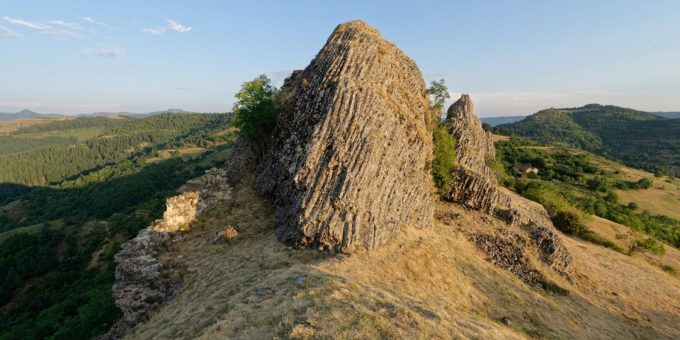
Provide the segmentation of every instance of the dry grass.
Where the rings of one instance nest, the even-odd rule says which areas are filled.
[[[171,149],[161,150],[158,155],[158,157],[147,158],[146,161],[147,164],[152,163],[156,163],[173,157],[173,152],[178,152],[180,157],[192,157],[197,156],[205,152],[207,149],[200,147],[183,147],[185,148]]]
[[[680,183],[677,179],[671,180],[665,177],[654,178],[652,188],[637,190],[615,191],[622,203],[627,204],[630,202],[634,202],[639,206],[640,210],[646,210],[653,214],[667,216],[680,221]]]
[[[501,141],[507,141],[511,139],[509,138],[511,137],[502,135],[494,134],[493,133],[492,138],[493,142],[495,143]]]
[[[480,213],[464,211],[456,206],[439,207],[461,214],[451,225],[438,224],[425,230],[404,229],[395,242],[372,252],[361,251],[350,255],[333,255],[313,250],[294,250],[280,243],[274,237],[274,214],[270,205],[254,195],[247,184],[235,189],[232,201],[203,216],[177,244],[180,251],[164,255],[182,258],[189,267],[182,292],[130,337],[136,339],[193,338],[216,339],[327,338],[350,339],[383,338],[443,339],[454,338],[677,338],[680,334],[680,286],[677,279],[640,259],[630,257],[578,240],[566,238],[566,245],[574,256],[576,281],[572,284],[555,275],[549,277],[571,292],[568,296],[555,296],[528,286],[515,277],[485,261],[460,232],[460,228],[492,228],[501,222]],[[207,237],[231,224],[238,230],[238,237],[228,244],[210,244]],[[509,327],[501,322],[502,317],[510,321]]]
[[[589,226],[592,230],[610,240],[626,251],[630,249],[636,239],[642,239],[648,237],[641,233],[633,231],[627,226],[593,215]],[[661,256],[654,255],[648,252],[639,253],[639,252],[632,254],[633,257],[645,260],[649,263],[658,266],[667,265],[680,270],[680,250],[677,249],[667,244],[664,244],[666,252]]]
[[[74,119],[77,117],[69,116],[60,116],[58,117],[48,117],[40,118],[24,119],[4,121],[0,121],[0,135],[7,134],[17,130],[20,128],[33,125],[45,124],[56,121],[61,121]]]

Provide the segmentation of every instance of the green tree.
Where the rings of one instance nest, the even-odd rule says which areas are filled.
[[[444,108],[444,104],[446,100],[450,98],[450,93],[449,95],[448,89],[445,85],[445,79],[441,79],[438,81],[432,81],[428,90],[428,93],[430,97],[430,106],[434,119],[435,124],[440,121],[440,116]]]
[[[240,128],[239,135],[254,140],[269,133],[273,130],[278,112],[278,106],[273,99],[277,89],[271,85],[270,79],[265,75],[260,75],[251,81],[243,83],[240,91],[235,95],[236,101],[233,107],[233,126]]]

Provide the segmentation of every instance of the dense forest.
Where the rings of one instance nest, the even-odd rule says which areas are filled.
[[[497,126],[494,131],[501,134],[528,137],[542,143],[558,143],[583,149],[624,163],[631,166],[659,173],[667,173],[680,177],[680,119],[669,119],[660,117],[650,113],[620,107],[591,104],[580,108],[560,109],[553,108],[541,111],[521,121]]]
[[[48,167],[63,164],[48,184],[37,187],[4,183],[0,187],[0,239],[0,339],[85,339],[104,333],[120,315],[111,296],[114,273],[113,257],[122,243],[136,235],[138,231],[163,214],[165,199],[189,179],[199,176],[207,169],[223,164],[234,136],[231,132],[229,115],[221,114],[201,115],[164,114],[141,119],[124,119],[111,124],[105,118],[85,119],[51,123],[36,129],[25,128],[12,133],[12,137],[43,139],[43,134],[72,135],[82,129],[98,129],[95,137],[79,141],[77,145],[56,143],[46,147],[40,145],[8,155],[14,159],[27,159],[26,163],[2,164],[14,174],[30,179]],[[180,152],[172,152],[170,158],[158,156],[165,150],[180,150],[184,147],[201,149],[201,153],[183,157]],[[30,156],[38,158],[28,162]],[[69,148],[81,151],[68,152]],[[89,164],[80,168],[79,163]]]

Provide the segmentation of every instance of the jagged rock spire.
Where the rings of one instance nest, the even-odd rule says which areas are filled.
[[[416,64],[394,45],[383,39],[378,31],[362,21],[350,21],[337,27],[316,57],[304,71],[296,73],[286,81],[290,97],[279,117],[269,150],[259,167],[255,187],[260,193],[271,197],[277,207],[279,220],[277,235],[282,241],[299,246],[308,246],[350,251],[357,247],[372,249],[393,239],[401,226],[426,227],[433,223],[433,186],[430,174],[432,145],[427,95],[424,80]]]
[[[458,100],[451,105],[447,111],[446,122],[450,124],[452,133],[457,142],[457,151],[456,155],[458,165],[480,173],[492,180],[495,181],[495,177],[486,165],[486,158],[495,158],[495,150],[493,144],[493,139],[491,133],[484,131],[480,121],[474,113],[474,106],[469,94],[463,94]]]

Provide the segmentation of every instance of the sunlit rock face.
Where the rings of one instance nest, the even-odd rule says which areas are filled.
[[[361,21],[351,21],[337,27],[321,50],[305,70],[293,74],[286,82],[290,89],[290,98],[284,105],[271,141],[271,147],[259,167],[255,187],[258,192],[272,198],[277,207],[279,220],[277,234],[281,241],[298,246],[350,251],[358,247],[372,249],[393,240],[401,226],[421,228],[432,225],[434,193],[430,172],[432,152],[431,120],[424,80],[416,64],[394,45],[383,39],[378,31]]]
[[[137,325],[147,320],[152,312],[171,300],[183,285],[183,279],[186,268],[180,259],[160,255],[172,249],[175,237],[190,229],[191,224],[205,212],[231,197],[231,188],[227,181],[226,170],[212,168],[200,177],[190,181],[183,187],[184,193],[166,199],[166,209],[162,219],[158,219],[150,226],[140,231],[136,237],[123,244],[120,251],[115,255],[116,268],[114,285],[112,289],[114,302],[123,313],[122,317],[103,338],[108,339],[117,339],[128,333]]]

